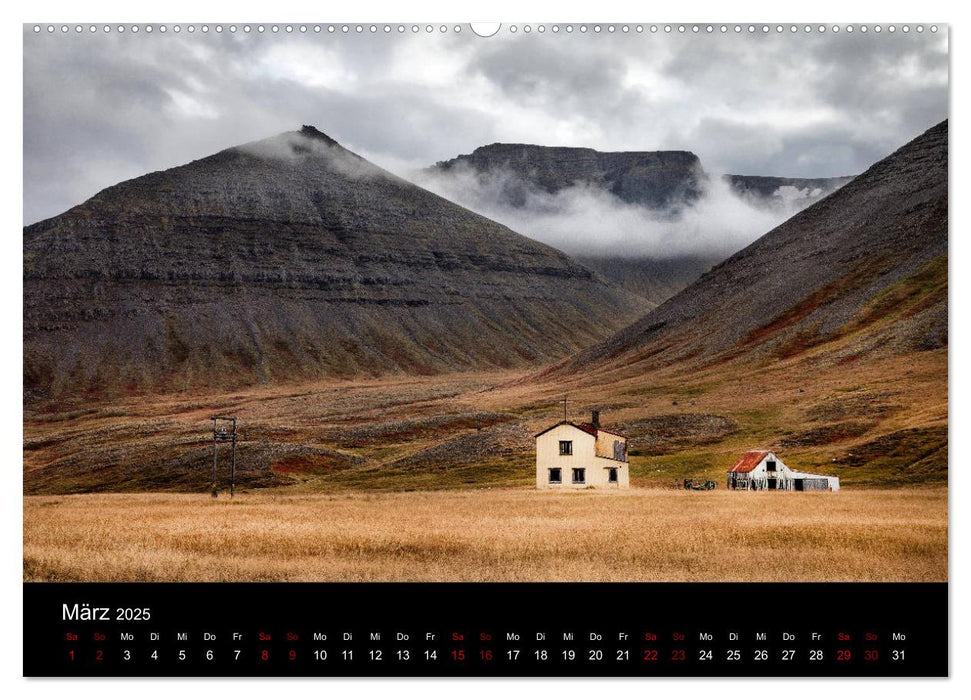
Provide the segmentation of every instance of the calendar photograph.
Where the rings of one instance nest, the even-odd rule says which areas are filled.
[[[23,583],[509,584],[942,583],[948,580],[948,178],[949,54],[947,24],[186,24],[26,24],[23,33]],[[686,606],[722,605],[701,597]]]

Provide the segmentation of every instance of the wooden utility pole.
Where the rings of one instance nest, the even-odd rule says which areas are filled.
[[[236,464],[236,444],[237,438],[236,419],[233,417],[232,426],[232,435],[231,468],[231,498],[234,498],[235,492]]]
[[[231,441],[231,475],[230,494],[232,499],[235,494],[236,468],[236,445],[238,437],[237,426],[237,418],[233,416],[224,416],[219,415],[210,417],[213,423],[213,448],[212,487],[212,498],[218,497],[217,482],[218,448],[218,441]],[[231,424],[231,432],[227,432],[226,427],[219,428],[220,421]]]
[[[212,498],[217,498],[218,494],[216,483],[217,473],[217,417],[212,417],[213,427],[213,460],[211,484],[211,492]]]

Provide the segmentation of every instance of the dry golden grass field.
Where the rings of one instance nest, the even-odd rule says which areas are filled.
[[[922,581],[947,580],[947,492],[942,487],[812,493],[690,492],[656,489],[604,492],[554,493],[515,488],[387,493],[288,494],[281,491],[239,494],[234,501],[182,494],[111,494],[25,497],[24,502],[24,581]]]
[[[644,373],[621,368],[565,381],[505,372],[315,382],[298,386],[259,386],[223,394],[193,393],[27,406],[24,421],[24,580],[189,580],[432,581],[630,580],[635,581],[940,581],[947,579],[947,352],[931,351],[835,365],[815,350],[800,358],[752,364],[749,360],[684,371],[673,368]],[[583,419],[600,407],[606,423],[631,435],[629,492],[548,493],[535,491],[534,433],[562,418],[562,395],[569,394],[570,418]],[[840,476],[839,493],[738,493],[725,491],[725,474],[743,450],[775,449],[790,467]],[[232,413],[242,421],[238,476],[242,494],[234,501],[209,499],[213,413]],[[687,477],[713,479],[720,487],[712,493],[688,493],[670,487]],[[228,455],[223,448],[219,474],[219,489],[228,489]]]

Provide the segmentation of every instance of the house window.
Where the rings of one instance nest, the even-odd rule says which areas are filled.
[[[618,468],[608,468],[608,483],[614,483],[614,484],[618,483]]]
[[[776,472],[776,462],[774,461],[767,461],[766,464],[766,470],[769,472]]]
[[[572,471],[572,482],[575,484],[585,484],[585,468],[574,468]]]
[[[548,483],[553,484],[558,484],[562,483],[562,477],[560,468],[550,468],[548,471]]]
[[[572,441],[565,440],[561,440],[559,443],[559,455],[563,456],[573,455],[572,448]]]

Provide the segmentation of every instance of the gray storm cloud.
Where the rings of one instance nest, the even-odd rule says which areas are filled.
[[[24,27],[24,224],[55,215],[121,180],[182,164],[227,148],[313,124],[351,150],[400,175],[493,142],[580,146],[606,151],[691,150],[709,171],[796,177],[825,177],[859,172],[948,115],[948,33],[745,35],[500,34],[487,40],[464,33],[269,34],[103,33],[36,34]],[[635,245],[619,226],[624,221],[658,241],[671,242],[680,232],[700,241],[717,239],[710,216],[686,217],[677,225],[604,200],[595,192],[576,191],[570,198],[544,204],[554,212],[519,224],[540,235],[552,235],[554,224],[579,245],[591,236],[611,237],[620,245]],[[714,192],[705,206],[725,220],[727,233],[771,225],[771,221]],[[600,212],[611,225],[599,225],[588,212]]]

